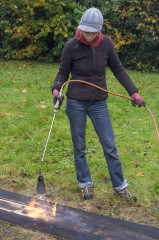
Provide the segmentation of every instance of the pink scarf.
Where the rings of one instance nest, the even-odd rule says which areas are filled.
[[[92,42],[88,42],[84,37],[82,33],[79,29],[77,29],[75,35],[76,39],[80,42],[86,45],[89,45],[93,47],[94,48],[98,47],[103,40],[104,37],[102,33],[100,32]]]

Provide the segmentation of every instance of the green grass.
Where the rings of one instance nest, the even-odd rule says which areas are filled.
[[[105,160],[101,146],[90,121],[87,122],[87,156],[94,184],[94,188],[95,196],[93,200],[84,203],[79,196],[74,167],[73,152],[68,120],[65,113],[65,99],[61,108],[57,113],[55,121],[47,149],[43,166],[43,172],[47,189],[47,194],[54,199],[57,198],[59,202],[91,211],[95,211],[101,213],[134,221],[157,225],[159,220],[159,147],[156,136],[154,125],[149,114],[144,108],[132,107],[131,102],[121,98],[110,95],[108,102],[111,117],[117,144],[118,150],[122,163],[124,174],[130,184],[129,189],[138,196],[139,200],[137,203],[133,203],[127,202],[116,197],[113,193]],[[0,61],[0,122],[1,126],[0,159],[0,187],[6,189],[30,195],[36,193],[36,188],[38,172],[45,145],[53,115],[53,103],[50,88],[58,70],[59,65],[33,62],[17,61]],[[133,71],[128,71],[130,76],[138,87],[141,94],[145,99],[148,106],[152,111],[159,126],[159,113],[158,109],[159,103],[159,91],[158,89],[159,77],[158,73],[144,73]],[[127,95],[126,91],[121,86],[110,71],[107,72],[108,86],[109,90],[120,94]]]

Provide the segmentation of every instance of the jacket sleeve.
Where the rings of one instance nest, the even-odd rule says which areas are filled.
[[[121,62],[116,51],[113,43],[111,39],[109,39],[109,44],[108,61],[108,65],[115,76],[122,85],[126,90],[130,96],[134,93],[137,92],[139,91],[127,73],[124,67],[123,67]]]
[[[66,82],[68,80],[71,69],[71,47],[69,43],[70,42],[66,42],[62,52],[60,63],[60,67],[56,76],[54,83],[52,87],[52,92],[55,88],[56,89],[60,91],[61,87],[65,81]]]

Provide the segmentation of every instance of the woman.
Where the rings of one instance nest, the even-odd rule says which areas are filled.
[[[69,120],[74,150],[74,154],[75,166],[78,184],[81,191],[81,195],[83,199],[90,199],[93,197],[92,180],[90,172],[85,155],[86,145],[85,133],[87,116],[91,119],[92,123],[102,145],[103,151],[106,158],[108,168],[113,189],[119,196],[132,199],[135,201],[138,199],[127,190],[128,183],[123,175],[121,163],[117,151],[112,127],[107,106],[106,100],[109,95],[105,92],[100,90],[89,85],[77,82],[78,83],[70,83],[66,94],[67,98],[66,113]],[[113,73],[129,94],[133,99],[136,105],[141,106],[145,104],[143,99],[139,94],[137,88],[128,75],[121,63],[116,52],[113,44],[110,38],[101,33],[103,22],[103,17],[100,11],[95,8],[90,8],[84,12],[78,27],[74,38],[68,41],[65,45],[62,53],[60,67],[55,80],[52,90],[55,104],[59,99],[59,107],[62,102],[62,98],[58,94],[63,83],[67,81],[70,73],[73,80],[83,80],[97,85],[107,90],[105,72],[108,65]]]

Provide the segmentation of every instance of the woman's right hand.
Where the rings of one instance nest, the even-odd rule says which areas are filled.
[[[60,109],[60,105],[61,106],[64,99],[63,95],[62,97],[60,93],[57,89],[55,89],[53,90],[54,104],[54,108],[56,109]]]

